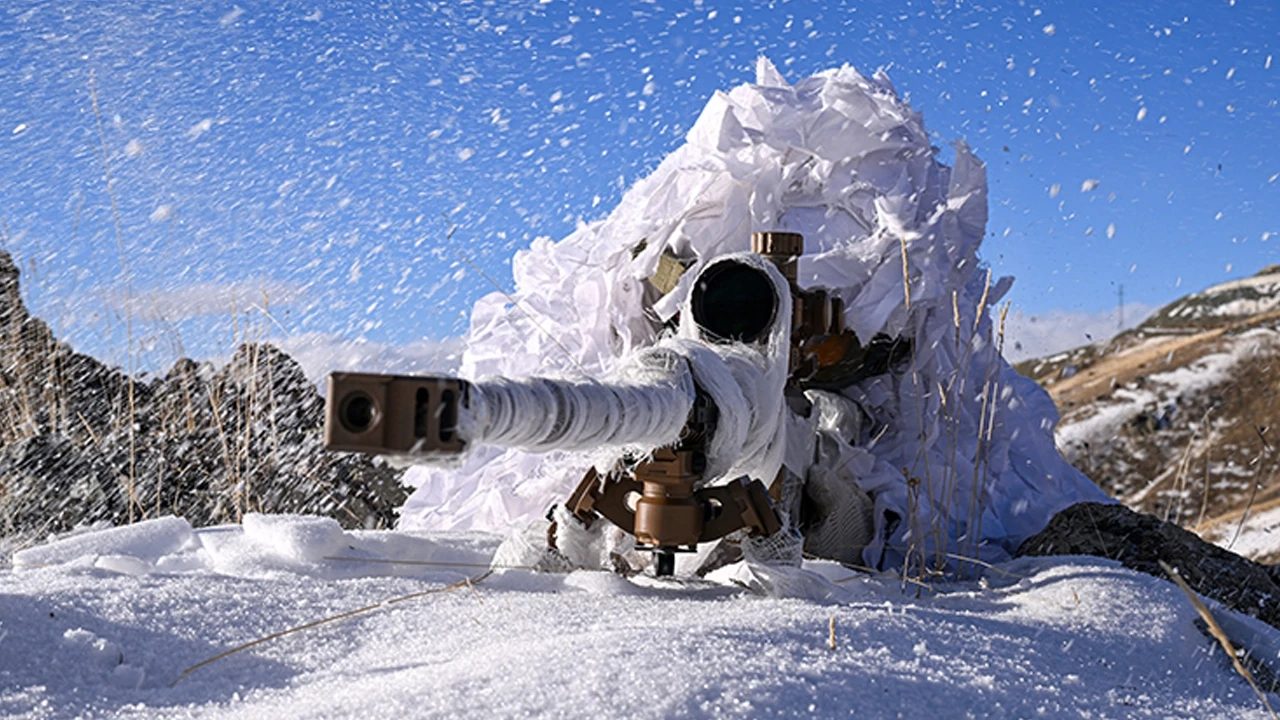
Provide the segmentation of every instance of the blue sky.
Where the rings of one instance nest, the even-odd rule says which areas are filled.
[[[0,10],[0,203],[4,245],[24,263],[29,303],[75,346],[121,364],[163,369],[178,352],[214,357],[248,336],[362,340],[388,354],[458,335],[473,301],[498,286],[510,288],[510,256],[536,236],[564,237],[578,222],[604,216],[627,187],[677,146],[711,93],[752,79],[755,58],[766,53],[791,80],[846,62],[868,73],[884,67],[943,146],[964,138],[988,164],[992,213],[983,255],[997,274],[1018,277],[1010,296],[1019,318],[1053,319],[1059,345],[1112,322],[1121,284],[1130,315],[1280,259],[1280,51],[1280,5],[1272,0],[1149,2],[641,2],[618,6],[580,2],[236,2],[182,3],[19,0]]]

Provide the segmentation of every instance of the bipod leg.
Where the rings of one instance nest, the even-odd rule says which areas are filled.
[[[653,551],[653,555],[656,563],[655,570],[655,576],[660,577],[666,577],[674,575],[675,565],[675,555],[674,551],[668,548],[658,548]]]

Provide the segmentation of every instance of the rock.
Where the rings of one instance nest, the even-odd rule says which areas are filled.
[[[1148,514],[1139,513],[1118,504],[1079,503],[1059,512],[1040,533],[1026,540],[1017,551],[1017,556],[1088,555],[1116,560],[1125,567],[1158,577],[1166,577],[1158,562],[1163,561],[1176,569],[1194,590],[1232,609],[1280,628],[1280,589],[1268,568],[1203,540],[1192,532]]]
[[[120,524],[175,513],[196,526],[238,521],[247,512],[316,514],[332,517],[347,528],[390,527],[408,492],[399,480],[404,472],[370,457],[324,452],[322,445],[323,399],[293,358],[267,343],[242,345],[224,369],[182,358],[163,377],[142,381],[60,344],[44,322],[29,315],[20,297],[18,268],[7,254],[0,252],[0,535],[40,535],[102,520]]]

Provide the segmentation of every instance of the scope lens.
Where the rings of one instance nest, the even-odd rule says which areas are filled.
[[[347,431],[353,433],[362,433],[368,431],[374,422],[376,407],[372,398],[366,393],[362,391],[354,391],[346,396],[343,400],[340,409],[339,417],[342,424]]]
[[[721,261],[705,269],[693,288],[692,307],[695,320],[710,340],[715,340],[751,343],[760,340],[773,325],[778,302],[773,285],[761,270],[741,262]]]

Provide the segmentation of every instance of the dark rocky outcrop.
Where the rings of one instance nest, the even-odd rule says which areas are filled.
[[[182,358],[162,378],[135,379],[59,342],[45,323],[29,314],[19,294],[19,271],[8,255],[0,252],[0,535],[42,534],[102,520],[120,524],[165,514],[179,514],[197,526],[237,521],[245,512],[311,513],[334,517],[346,527],[388,527],[407,494],[399,479],[402,472],[368,457],[324,452],[322,448],[323,401],[296,361],[267,343],[242,345],[225,368]]]
[[[1280,589],[1268,568],[1203,540],[1196,534],[1151,515],[1137,512],[1118,504],[1078,503],[1058,513],[1043,531],[1025,541],[1018,551],[1017,556],[1088,555],[1115,560],[1128,568],[1162,578],[1166,576],[1159,564],[1162,560],[1175,569],[1195,591],[1235,610],[1280,628]]]

